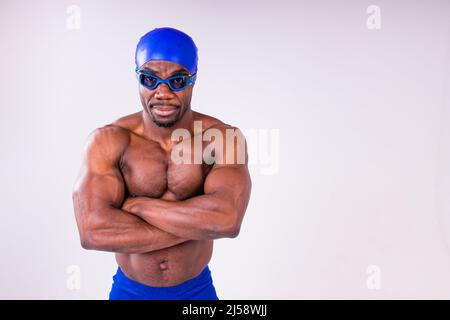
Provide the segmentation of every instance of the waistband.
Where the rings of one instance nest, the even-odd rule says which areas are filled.
[[[115,286],[116,285],[144,293],[151,294],[172,294],[186,292],[191,290],[199,286],[203,286],[212,283],[211,273],[209,268],[207,265],[198,276],[195,277],[180,284],[173,286],[168,286],[162,287],[150,286],[140,283],[129,278],[124,274],[120,267],[118,267],[117,272],[113,278]]]

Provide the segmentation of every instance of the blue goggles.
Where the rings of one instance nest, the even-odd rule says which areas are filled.
[[[139,83],[143,86],[148,89],[153,90],[161,83],[165,83],[172,91],[180,91],[194,84],[196,79],[196,74],[192,75],[177,75],[170,77],[166,79],[162,79],[148,71],[136,69],[136,72]]]

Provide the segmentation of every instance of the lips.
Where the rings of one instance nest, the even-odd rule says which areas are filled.
[[[158,106],[154,106],[153,109],[154,113],[159,116],[169,116],[173,114],[177,111],[178,108],[174,106],[156,105]]]

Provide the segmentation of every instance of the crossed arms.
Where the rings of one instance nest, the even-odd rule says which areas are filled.
[[[200,240],[224,238],[233,238],[238,235],[251,192],[251,182],[247,165],[247,152],[245,164],[214,164],[204,183],[204,194],[181,201],[170,201],[141,197],[124,199],[125,185],[119,168],[121,156],[129,142],[129,136],[125,129],[113,126],[107,126],[96,130],[89,136],[84,155],[82,168],[73,193],[73,203],[82,247],[88,249],[126,253],[145,253],[173,246],[191,240]],[[225,148],[215,152],[225,152]]]

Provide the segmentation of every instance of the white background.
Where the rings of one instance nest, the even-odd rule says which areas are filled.
[[[194,110],[209,114],[242,129],[279,130],[279,145],[265,146],[279,158],[279,171],[271,175],[264,175],[256,154],[264,146],[261,141],[251,141],[255,163],[251,168],[253,183],[252,196],[239,238],[218,240],[210,266],[219,297],[223,299],[386,298],[450,298],[450,5],[447,1],[179,1],[4,1],[0,2],[0,162],[1,194],[0,209],[0,299],[107,299],[116,266],[113,253],[81,250],[72,207],[71,193],[81,162],[81,153],[89,132],[122,116],[140,110],[137,83],[133,75],[135,46],[140,36],[155,27],[168,26],[178,28],[192,36],[199,49],[199,73],[192,104]],[[366,25],[368,6],[373,4],[381,8],[381,30],[369,30]],[[66,9],[73,3],[81,8],[80,30],[68,30]],[[71,291],[67,286],[69,265],[80,267],[81,289]],[[379,289],[369,289],[367,268],[372,265],[379,267]]]

